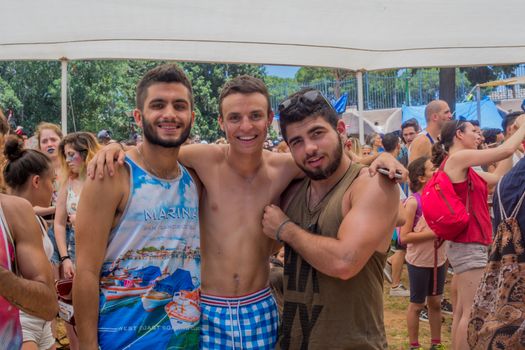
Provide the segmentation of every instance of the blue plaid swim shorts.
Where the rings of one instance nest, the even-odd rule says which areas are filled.
[[[278,312],[276,303],[269,287],[252,294],[240,297],[220,297],[201,294],[201,326],[200,349],[264,349],[273,350],[276,346],[278,327]]]

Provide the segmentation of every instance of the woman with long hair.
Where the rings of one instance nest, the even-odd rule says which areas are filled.
[[[382,138],[380,134],[374,132],[367,137],[367,142],[366,142],[372,149],[371,153],[372,155],[383,152],[384,150],[382,142]]]
[[[58,270],[59,260],[58,249],[56,245],[54,230],[53,226],[57,197],[58,199],[59,188],[60,182],[58,181],[58,177],[61,168],[61,164],[58,152],[59,144],[63,136],[60,128],[58,125],[46,122],[42,122],[37,127],[35,135],[38,142],[39,150],[47,155],[51,161],[53,170],[56,176],[53,184],[54,190],[50,202],[45,206],[35,206],[34,209],[37,214],[45,218],[49,225],[49,229],[48,233],[54,245],[54,253],[51,261],[55,268],[55,278],[58,278]]]
[[[434,166],[429,157],[420,157],[410,163],[408,168],[409,172],[410,188],[412,193],[404,203],[406,218],[405,224],[400,228],[400,238],[406,245],[406,258],[410,287],[410,301],[407,312],[407,324],[410,349],[423,349],[419,343],[419,316],[425,305],[425,300],[428,306],[428,312],[431,336],[431,350],[443,349],[441,342],[441,298],[443,294],[446,270],[445,261],[445,245],[437,246],[436,236],[426,223],[422,214],[421,193],[425,185],[430,179],[434,172]],[[437,279],[433,280],[435,272]]]
[[[47,155],[51,161],[56,175],[58,176],[61,168],[61,164],[58,152],[59,144],[63,136],[62,132],[59,126],[55,124],[46,122],[42,122],[37,127],[35,134],[38,144],[39,150]],[[35,208],[35,210],[40,211],[41,216],[53,215],[55,211],[55,205],[58,194],[58,181],[55,181],[55,190],[52,197],[51,206],[48,206],[40,208]]]
[[[488,195],[488,187],[494,186],[498,181],[512,166],[512,156],[514,152],[525,138],[525,115],[516,120],[514,127],[517,131],[499,147],[481,150],[477,149],[481,139],[479,134],[470,122],[459,120],[446,122],[441,131],[441,140],[433,145],[433,162],[437,167],[441,166],[452,182],[455,192],[466,206],[470,214],[469,224],[465,230],[457,235],[448,245],[447,256],[454,270],[454,278],[457,285],[457,296],[453,309],[452,342],[454,349],[467,349],[467,329],[470,312],[474,296],[488,259],[488,248],[492,240],[492,227],[487,203]],[[472,167],[490,164],[496,162],[500,162],[494,173],[478,172],[474,171]]]
[[[24,198],[30,202],[33,207],[40,206],[46,206],[50,202],[53,190],[53,183],[55,176],[51,161],[45,154],[39,151],[24,149],[24,144],[22,140],[15,136],[9,136],[5,142],[4,151],[6,162],[3,172],[4,178],[9,190],[10,194]],[[23,341],[22,350],[43,349],[55,349],[55,340],[52,334],[51,325],[51,321],[46,321],[37,317],[25,313],[21,310],[20,315],[20,319],[22,327]],[[47,234],[47,225],[43,217],[37,216],[41,229],[44,249],[48,259],[51,259],[53,252],[53,246]]]
[[[75,259],[75,251],[74,228],[76,216],[76,211],[78,202],[86,176],[86,168],[87,164],[93,157],[100,147],[96,139],[92,134],[85,132],[78,132],[66,135],[60,143],[58,148],[58,152],[61,164],[60,185],[60,189],[56,205],[54,224],[55,236],[59,254],[59,258],[62,269],[62,276],[65,278],[73,278],[75,271],[74,263]],[[71,350],[78,350],[78,341],[73,329],[70,325],[66,325]],[[66,235],[66,229],[69,229],[70,234]]]

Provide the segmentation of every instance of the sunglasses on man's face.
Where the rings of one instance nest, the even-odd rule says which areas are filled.
[[[311,105],[318,101],[320,96],[324,102],[331,108],[333,109],[333,107],[329,101],[324,97],[320,91],[316,90],[310,90],[301,95],[292,97],[287,99],[281,103],[278,107],[279,113],[283,112],[289,108],[294,106],[299,103],[305,103]]]

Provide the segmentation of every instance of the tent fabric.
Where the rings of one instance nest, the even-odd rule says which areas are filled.
[[[501,129],[501,124],[502,118],[496,106],[493,101],[486,99],[480,102],[481,117],[480,124],[481,128],[497,128]],[[426,121],[424,115],[425,106],[402,106],[402,123],[409,119],[414,118],[418,121],[423,130],[426,126]],[[457,103],[456,106],[455,112],[456,117],[463,117],[468,120],[477,120],[477,107],[476,102],[465,102],[461,103]]]
[[[405,67],[432,67],[522,63],[525,59],[525,35],[517,35],[522,32],[522,0],[506,0],[495,2],[488,0],[402,0],[398,1],[338,0],[317,1],[313,0],[271,0],[261,1],[229,0],[148,0],[42,0],[36,1],[22,0],[12,1],[2,0],[0,4],[0,11],[3,15],[0,36],[0,60],[119,59],[162,59],[200,62],[250,63],[334,67],[356,70],[376,70]],[[505,30],[499,30],[493,24],[496,19],[505,22]]]
[[[349,95],[347,92],[343,94],[337,100],[333,99],[330,101],[336,112],[336,113],[340,115],[343,114],[346,110]]]
[[[525,76],[519,76],[521,77],[516,77],[505,79],[487,82],[486,83],[478,84],[479,87],[492,87],[501,86],[516,85],[525,84]]]

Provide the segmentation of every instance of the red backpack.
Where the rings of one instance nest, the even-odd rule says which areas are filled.
[[[470,217],[469,210],[469,194],[472,189],[470,178],[470,174],[467,175],[468,186],[467,195],[467,205],[463,204],[462,200],[456,193],[450,179],[443,169],[446,159],[424,187],[421,196],[423,214],[429,226],[439,238],[446,240],[452,240],[466,229],[468,225]],[[469,169],[469,172],[473,170]]]

